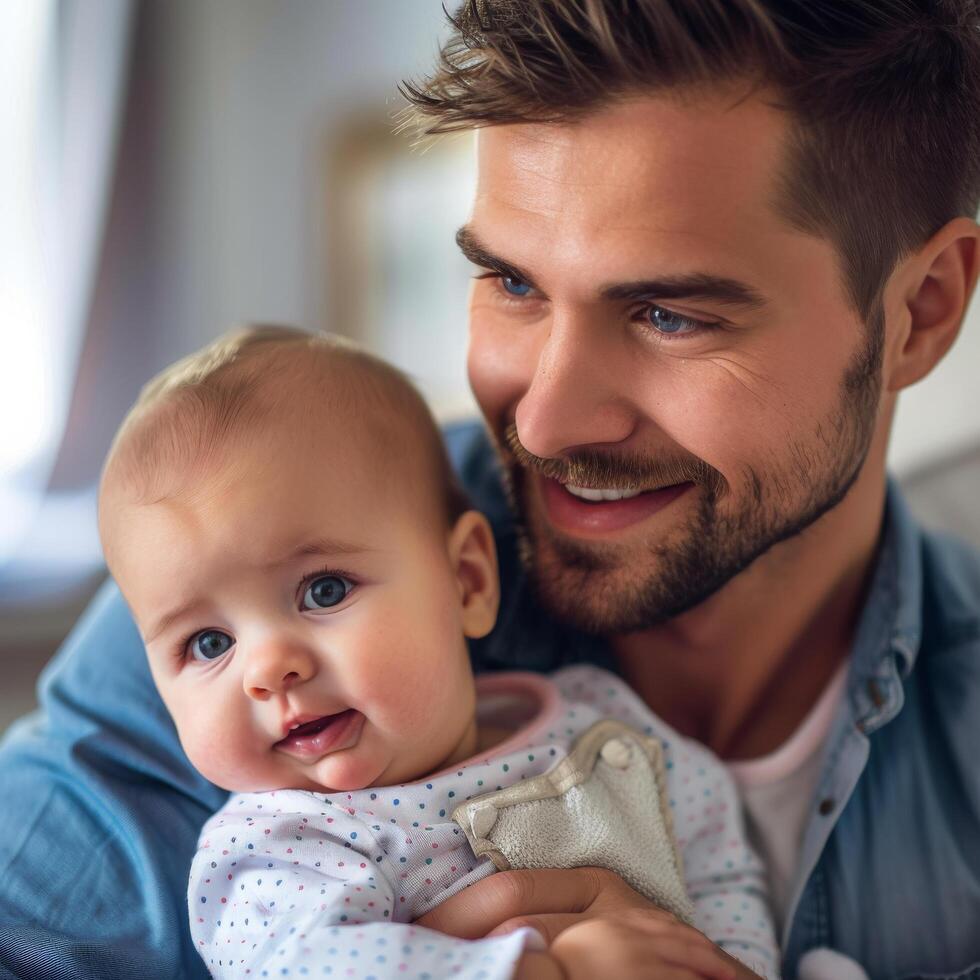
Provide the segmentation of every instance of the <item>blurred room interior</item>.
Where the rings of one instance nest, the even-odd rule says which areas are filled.
[[[115,429],[143,383],[168,363],[238,323],[269,322],[328,328],[354,337],[410,372],[443,420],[476,413],[465,380],[467,266],[454,245],[453,233],[465,219],[472,187],[472,139],[459,135],[416,146],[396,129],[398,80],[424,72],[432,63],[445,22],[440,0],[32,0],[0,5],[0,71],[5,142],[0,180],[2,278],[0,332],[0,643],[5,679],[0,689],[0,731],[33,706],[37,676],[105,576],[95,526],[95,491],[99,470]],[[923,520],[980,542],[980,304],[975,300],[956,346],[932,376],[901,396],[890,461]]]

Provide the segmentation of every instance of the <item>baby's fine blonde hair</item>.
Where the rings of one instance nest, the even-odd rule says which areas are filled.
[[[406,460],[421,456],[444,498],[446,518],[451,524],[469,506],[451,470],[437,425],[420,394],[402,372],[338,335],[308,332],[294,327],[263,324],[230,330],[202,349],[172,364],[145,385],[113,441],[103,471],[100,497],[104,497],[108,485],[121,486],[129,499],[148,504],[179,494],[184,483],[173,479],[190,465],[206,466],[236,439],[262,426],[265,421],[288,409],[294,409],[301,381],[313,384],[311,390],[333,400],[359,400],[390,414],[394,445],[399,445]],[[404,429],[414,437],[413,452],[406,449]],[[337,369],[343,371],[343,385],[337,384]]]

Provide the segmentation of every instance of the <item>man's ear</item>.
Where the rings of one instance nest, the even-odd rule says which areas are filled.
[[[499,604],[500,592],[496,550],[493,535],[487,519],[478,511],[467,511],[458,519],[449,536],[449,551],[458,582],[461,607],[461,615],[464,632],[467,637],[478,638],[489,633],[495,622]]]
[[[956,339],[976,283],[980,264],[980,228],[973,220],[964,217],[948,222],[908,263],[901,284],[903,309],[900,316],[902,327],[900,339],[886,367],[885,385],[888,391],[898,391],[924,378],[946,353]]]

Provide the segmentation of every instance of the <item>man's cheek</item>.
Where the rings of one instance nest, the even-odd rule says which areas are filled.
[[[768,455],[768,449],[795,435],[798,427],[797,405],[779,381],[763,375],[732,357],[714,356],[703,359],[692,358],[667,366],[659,371],[656,385],[644,405],[645,414],[678,446],[724,473],[727,460],[751,461],[753,456]]]
[[[512,325],[500,322],[499,316],[489,312],[484,314],[471,313],[470,338],[467,359],[467,373],[471,388],[484,414],[491,423],[496,425],[509,409],[518,402],[530,386],[537,359],[532,326],[526,331],[515,331]]]
[[[509,406],[515,405],[519,401],[524,386],[520,377],[512,372],[501,371],[499,363],[491,365],[483,361],[476,361],[471,356],[468,366],[468,376],[471,389],[482,413],[490,425],[500,435],[505,425]]]
[[[643,436],[636,448],[641,455],[651,458],[681,452],[720,469],[720,463],[731,453],[733,444],[740,445],[746,437],[744,426],[736,422],[740,413],[725,394],[698,384],[696,379],[679,379],[660,371],[643,401],[637,406]]]

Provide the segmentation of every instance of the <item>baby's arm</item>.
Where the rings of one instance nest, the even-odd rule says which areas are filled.
[[[682,740],[673,744],[671,753],[673,764],[669,785],[676,835],[683,860],[685,881],[695,909],[695,926],[724,950],[767,978],[779,977],[780,954],[768,900],[768,886],[764,867],[747,842],[739,801],[732,778],[713,754],[697,746]]]
[[[262,976],[265,969],[272,975],[322,975],[328,965],[335,976],[352,977],[456,976],[505,979],[513,976],[530,934],[526,929],[500,938],[466,941],[400,921],[393,868],[364,823],[306,794],[288,792],[236,796],[205,826],[191,872],[189,888],[190,925],[197,949],[214,977]]]

